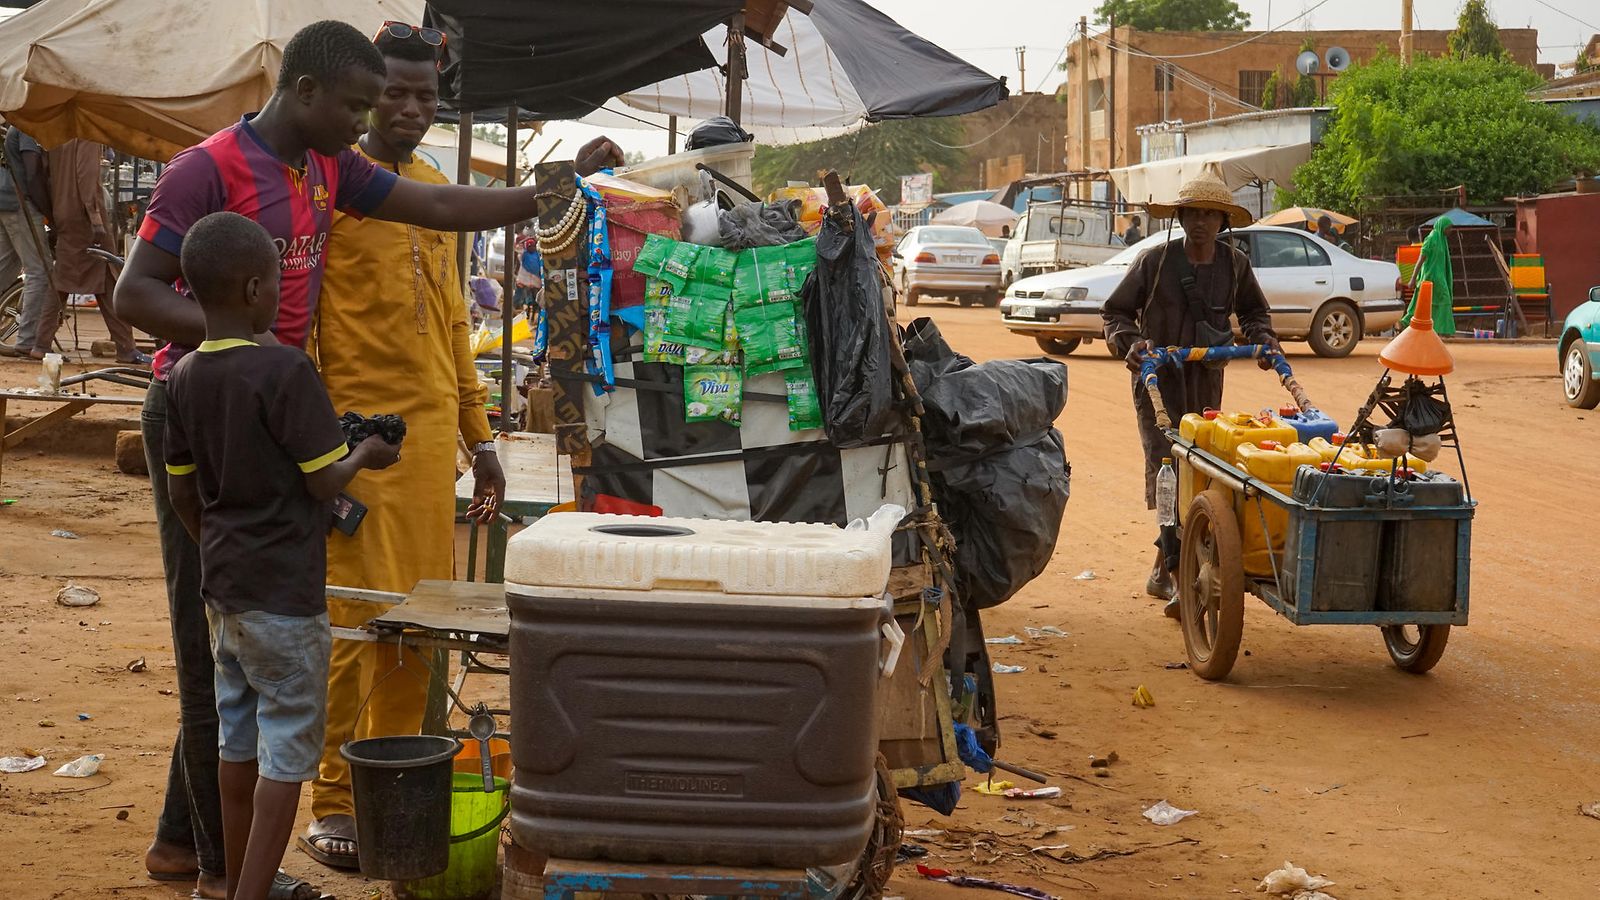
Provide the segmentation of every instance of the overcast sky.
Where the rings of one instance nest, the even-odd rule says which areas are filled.
[[[1088,16],[1093,27],[1095,0],[871,0],[872,4],[913,31],[997,76],[1005,76],[1013,92],[1017,91],[1018,73],[1015,46],[1027,45],[1027,90],[1053,90],[1064,78],[1054,67],[1080,16]],[[1563,64],[1570,62],[1590,35],[1600,31],[1600,3],[1590,0],[1489,0],[1496,20],[1503,27],[1531,27],[1539,29],[1540,61]],[[1284,31],[1399,28],[1400,0],[1328,0],[1308,15],[1284,27]],[[1256,30],[1280,25],[1316,5],[1318,0],[1238,0]],[[1452,29],[1461,0],[1413,0],[1417,29]],[[536,160],[557,136],[565,140],[555,154],[565,155],[598,131],[579,125],[551,123],[529,151]],[[666,141],[663,132],[608,130],[630,149],[656,156],[666,152]],[[1558,9],[1593,24],[1581,24]]]

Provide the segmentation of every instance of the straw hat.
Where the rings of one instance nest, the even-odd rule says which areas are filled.
[[[1230,226],[1238,228],[1252,224],[1253,217],[1246,209],[1235,202],[1232,193],[1217,175],[1208,168],[1201,174],[1190,180],[1181,187],[1178,199],[1172,203],[1149,203],[1146,208],[1152,215],[1162,218],[1176,218],[1178,209],[1185,208],[1208,209],[1223,212]]]

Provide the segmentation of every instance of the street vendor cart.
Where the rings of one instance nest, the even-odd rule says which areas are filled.
[[[1179,467],[1180,495],[1193,498],[1179,512],[1182,535],[1177,577],[1183,634],[1191,670],[1210,681],[1226,678],[1236,661],[1242,637],[1244,592],[1254,594],[1296,625],[1351,624],[1379,626],[1394,665],[1417,674],[1431,669],[1442,656],[1451,626],[1467,624],[1470,571],[1471,524],[1476,505],[1464,481],[1416,470],[1425,463],[1406,454],[1384,460],[1370,450],[1375,410],[1403,418],[1405,402],[1438,397],[1448,410],[1443,383],[1397,391],[1386,371],[1353,427],[1326,460],[1289,469],[1287,477],[1256,474],[1296,462],[1295,444],[1261,449],[1247,442],[1242,464],[1234,443],[1222,437],[1207,438],[1201,415],[1186,416],[1184,428],[1175,428],[1156,388],[1162,367],[1245,358],[1267,358],[1302,412],[1315,409],[1280,352],[1264,346],[1159,349],[1145,356],[1140,373]],[[1282,424],[1272,417],[1241,416],[1241,433],[1255,436]],[[1445,419],[1438,430],[1465,470],[1452,420]]]

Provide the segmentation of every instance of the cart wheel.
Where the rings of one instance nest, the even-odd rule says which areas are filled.
[[[1182,627],[1190,669],[1206,680],[1221,680],[1227,676],[1235,663],[1242,637],[1243,611],[1243,579],[1240,531],[1229,492],[1212,488],[1195,497],[1184,524],[1178,579]]]
[[[877,900],[881,898],[896,865],[898,853],[904,837],[904,820],[899,797],[885,758],[880,754],[876,758],[877,782],[877,796],[874,826],[859,862],[859,868],[850,882],[837,896],[837,900]]]
[[[1415,674],[1422,674],[1432,669],[1440,660],[1446,648],[1451,625],[1398,625],[1381,627],[1385,644],[1394,664],[1402,670]]]

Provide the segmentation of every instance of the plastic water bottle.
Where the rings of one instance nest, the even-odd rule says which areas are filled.
[[[1164,458],[1156,480],[1156,502],[1159,524],[1163,526],[1175,526],[1177,522],[1176,513],[1177,491],[1177,478],[1170,458]]]

